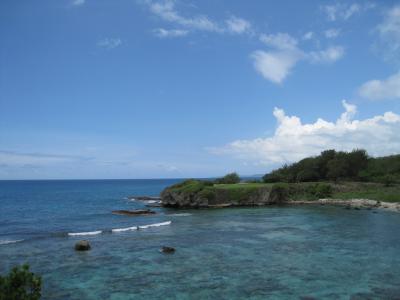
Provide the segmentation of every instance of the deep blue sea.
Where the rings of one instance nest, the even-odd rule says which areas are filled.
[[[373,210],[346,210],[340,207],[318,206],[239,208],[200,210],[177,210],[157,208],[157,215],[133,217],[110,214],[112,210],[141,208],[144,203],[127,200],[128,195],[158,195],[163,188],[180,180],[72,180],[68,181],[0,181],[0,273],[4,274],[14,265],[28,262],[35,273],[41,274],[43,279],[43,299],[291,299],[400,299],[400,214]],[[79,253],[74,251],[74,243],[82,238],[90,241],[93,250]],[[118,232],[110,230],[168,222],[172,223],[168,225]],[[177,252],[170,255],[158,252],[163,245],[175,247]],[[102,230],[101,234],[69,237],[68,233],[94,232]]]

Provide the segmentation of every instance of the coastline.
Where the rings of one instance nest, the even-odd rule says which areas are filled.
[[[289,201],[285,204],[294,205],[305,205],[309,204],[330,205],[343,206],[356,209],[370,209],[374,208],[379,209],[396,212],[400,212],[400,203],[392,202],[385,202],[367,199],[350,199],[346,200],[340,199],[332,199],[326,198],[328,199],[320,199],[312,201],[305,200],[305,201],[298,200],[296,201]]]
[[[341,206],[345,207],[349,209],[376,209],[383,210],[400,213],[400,203],[396,202],[384,202],[375,200],[365,199],[336,199],[324,198],[326,199],[310,200],[290,200],[277,205],[287,206],[294,205],[324,205]],[[197,207],[197,209],[216,209],[246,207],[267,207],[275,204],[267,204],[237,205],[230,203],[220,203],[222,204],[206,205],[201,207]],[[169,208],[178,210],[188,208],[194,208],[192,207],[188,207],[170,207]]]

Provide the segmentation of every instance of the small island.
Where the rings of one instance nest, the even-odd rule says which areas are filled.
[[[376,158],[369,156],[366,151],[357,149],[349,152],[330,150],[324,151],[318,156],[306,158],[290,165],[286,165],[263,176],[261,180],[254,179],[241,181],[236,172],[214,180],[204,180],[190,179],[166,188],[160,193],[163,207],[186,208],[220,208],[236,206],[255,206],[293,204],[329,204],[370,208],[377,207],[400,211],[400,155],[396,155]]]

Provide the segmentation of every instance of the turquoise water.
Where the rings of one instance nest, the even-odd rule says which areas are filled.
[[[141,203],[127,201],[126,196],[137,194],[157,195],[162,188],[177,180],[125,180],[121,181],[48,181],[0,182],[0,273],[4,273],[15,264],[29,262],[33,271],[43,275],[43,299],[293,299],[400,299],[400,214],[373,210],[346,210],[339,207],[316,206],[216,209],[212,210],[175,210],[159,209],[156,216],[131,217],[112,215],[111,210],[143,207]],[[172,220],[170,225],[116,233],[111,233],[111,229],[159,223]],[[88,239],[92,245],[92,251],[81,253],[74,252],[73,246],[78,239]],[[67,233],[103,230],[101,235],[70,237]],[[161,254],[158,249],[164,245],[173,246],[178,250],[172,255]]]

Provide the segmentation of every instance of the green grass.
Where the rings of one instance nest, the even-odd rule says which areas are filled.
[[[209,185],[208,183],[204,181],[194,180],[189,179],[177,184],[170,186],[168,189],[172,190],[170,191],[189,193],[197,193],[204,189],[205,187]]]
[[[272,187],[273,184],[267,183],[238,183],[236,184],[215,184],[214,187],[218,189],[253,189],[267,187]]]

